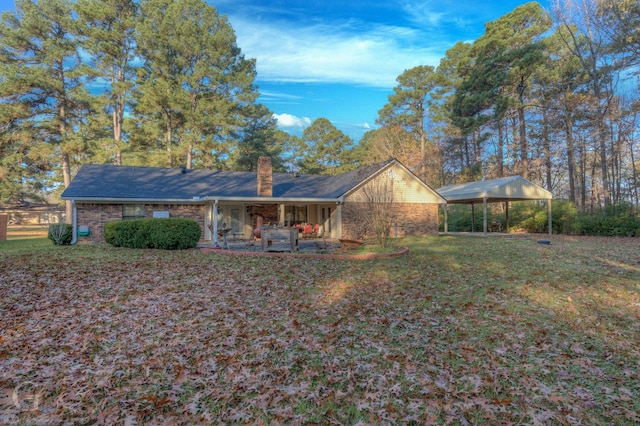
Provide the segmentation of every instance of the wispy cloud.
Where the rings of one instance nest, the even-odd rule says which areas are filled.
[[[258,79],[266,81],[295,82],[325,82],[359,84],[368,86],[389,88],[394,86],[396,77],[406,69],[425,64],[437,65],[441,56],[439,47],[424,47],[410,43],[417,35],[413,29],[394,26],[376,25],[365,31],[354,32],[343,26],[331,26],[324,24],[297,27],[295,24],[280,22],[249,21],[242,17],[231,16],[230,20],[237,34],[238,42],[246,57],[257,58]]]
[[[410,20],[421,25],[428,25],[432,27],[439,27],[446,18],[447,14],[442,11],[436,11],[431,1],[424,2],[404,1],[402,5],[403,10],[407,13],[409,20]],[[447,3],[447,9],[451,10],[452,6]]]
[[[273,82],[345,83],[389,89],[395,86],[397,77],[405,70],[420,65],[437,66],[445,52],[460,40],[469,40],[482,31],[483,17],[499,5],[490,6],[476,0],[457,0],[453,2],[426,0],[389,0],[385,2],[311,2],[299,0],[284,2],[259,2],[255,0],[218,0],[217,4],[228,10],[229,20],[236,33],[239,46],[247,57],[257,58],[258,80]]]
[[[300,103],[304,99],[302,96],[289,94],[288,93],[278,92],[267,90],[262,90],[261,88],[259,89],[260,95],[260,102],[265,103],[275,104],[282,105],[295,105]]]

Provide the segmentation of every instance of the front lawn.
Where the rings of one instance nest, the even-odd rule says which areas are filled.
[[[353,424],[638,424],[640,416],[640,240],[553,236],[550,245],[537,244],[536,239],[491,237],[487,238],[450,236],[392,241],[410,249],[404,256],[365,261],[286,257],[224,256],[197,250],[169,251],[119,249],[101,245],[57,247],[41,239],[0,243],[0,424],[146,424],[150,423]]]

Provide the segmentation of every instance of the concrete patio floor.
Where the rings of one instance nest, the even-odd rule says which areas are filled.
[[[327,252],[331,252],[341,248],[342,245],[339,240],[318,238],[310,239],[304,239],[300,238],[298,242],[298,252],[304,253],[306,252],[311,253],[320,251]],[[227,240],[228,250],[233,251],[245,251],[262,252],[262,241],[259,239],[250,240],[234,239]],[[216,248],[215,243],[211,242],[206,242],[204,243],[199,243],[197,247],[200,248]],[[221,250],[225,250],[223,247],[224,243],[223,239],[220,237],[218,244]],[[266,251],[271,252],[286,251],[281,249],[267,249]]]

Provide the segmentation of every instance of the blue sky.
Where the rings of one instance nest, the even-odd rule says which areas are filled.
[[[307,124],[320,117],[327,118],[337,127],[357,141],[365,131],[375,128],[377,113],[386,103],[399,75],[405,70],[420,65],[437,66],[447,50],[458,41],[471,42],[483,34],[485,23],[496,19],[528,1],[515,0],[311,0],[207,0],[221,13],[227,15],[236,33],[238,45],[246,56],[257,60],[257,81],[261,94],[260,101],[273,111],[282,129],[299,135]],[[548,7],[548,0],[541,0],[540,5]]]
[[[206,0],[228,17],[237,37],[237,43],[246,57],[257,59],[257,83],[261,95],[259,100],[273,111],[282,129],[298,135],[314,120],[322,116],[357,141],[367,130],[374,129],[378,111],[384,106],[396,83],[394,79],[405,70],[420,65],[438,66],[441,56],[458,41],[471,42],[483,34],[485,23],[496,19],[527,1],[520,0],[232,0]],[[0,11],[14,9],[14,0],[0,0]],[[546,8],[549,0],[540,0]]]

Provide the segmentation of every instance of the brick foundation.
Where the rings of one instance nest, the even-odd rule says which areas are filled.
[[[77,213],[77,225],[80,226],[86,225],[90,228],[93,240],[100,243],[104,243],[104,224],[108,222],[122,220],[122,204],[98,204],[76,203]],[[153,218],[153,211],[170,211],[170,217],[178,217],[192,219],[196,221],[201,227],[201,240],[204,239],[204,205],[184,204],[145,204],[145,217]]]
[[[391,231],[391,237],[418,236],[437,235],[438,231],[438,204],[397,203],[392,206],[394,213],[394,219]],[[369,208],[367,203],[346,202],[342,207],[342,238],[357,238],[361,231],[361,225]],[[364,237],[373,237],[371,230],[367,229]]]

